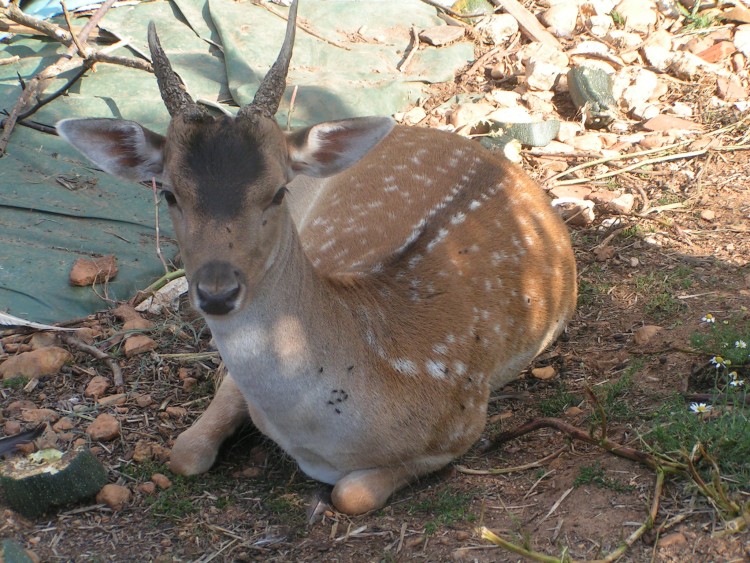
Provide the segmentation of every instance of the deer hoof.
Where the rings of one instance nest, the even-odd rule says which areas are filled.
[[[195,475],[207,472],[213,465],[217,457],[219,444],[215,444],[205,439],[196,438],[191,432],[192,428],[179,435],[173,447],[170,458],[170,469],[173,473],[186,476]]]

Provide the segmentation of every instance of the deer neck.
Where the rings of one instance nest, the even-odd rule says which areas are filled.
[[[289,216],[267,271],[253,290],[253,296],[243,309],[228,317],[205,317],[224,361],[235,379],[250,370],[249,377],[294,377],[318,371],[343,342],[350,342],[353,328],[352,316],[345,304],[336,294],[333,284],[316,270],[304,252],[296,227]]]

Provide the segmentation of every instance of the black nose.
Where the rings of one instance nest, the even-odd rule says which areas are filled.
[[[227,262],[210,262],[199,269],[194,276],[193,281],[195,287],[196,305],[203,313],[211,315],[226,315],[237,308],[242,288],[239,273]]]

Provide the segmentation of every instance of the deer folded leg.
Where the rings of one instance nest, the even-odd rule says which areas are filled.
[[[231,376],[227,374],[206,411],[192,426],[178,437],[171,453],[170,470],[175,473],[183,475],[195,475],[208,471],[215,461],[221,444],[249,419],[247,404]]]
[[[332,501],[336,509],[343,513],[351,515],[362,514],[383,507],[393,493],[410,482],[414,481],[419,474],[424,474],[423,468],[418,472],[412,467],[387,467],[354,471],[340,479],[335,485],[331,495]]]

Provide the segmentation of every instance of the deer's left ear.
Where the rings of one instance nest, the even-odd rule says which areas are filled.
[[[57,133],[106,172],[125,179],[138,182],[163,177],[163,155],[164,137],[145,128],[133,121],[99,118],[90,119],[65,119],[56,124]]]
[[[357,162],[384,138],[396,124],[391,118],[379,117],[365,117],[338,121],[326,122],[293,132],[286,137],[291,166],[293,173],[317,177],[327,177],[342,171]]]

